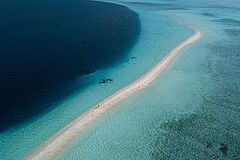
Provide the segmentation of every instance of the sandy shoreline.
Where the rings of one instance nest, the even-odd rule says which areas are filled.
[[[73,121],[63,129],[55,135],[46,142],[38,147],[35,151],[29,154],[26,158],[30,160],[53,159],[64,149],[64,147],[71,143],[73,139],[81,134],[86,128],[90,124],[104,113],[126,98],[130,96],[134,93],[142,89],[147,87],[162,74],[167,67],[171,64],[176,57],[178,55],[187,47],[198,40],[202,36],[201,32],[196,30],[195,34],[183,42],[173,49],[156,65],[152,69],[146,73],[141,77],[129,85],[116,92],[99,103],[90,110]]]

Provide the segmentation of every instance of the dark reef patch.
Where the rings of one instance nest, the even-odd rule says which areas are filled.
[[[202,15],[213,18],[216,18],[216,15],[211,13],[202,13]]]
[[[240,53],[240,46],[237,44],[232,43],[227,46],[225,45],[220,44],[225,42],[217,42],[218,43],[214,43],[208,46],[210,51],[213,53],[211,54],[217,55],[215,56],[226,58],[231,58],[229,57],[233,58],[238,57]],[[226,42],[228,41],[224,41]]]
[[[78,82],[77,86],[73,82],[77,77],[93,73],[100,68],[109,67],[113,64],[120,63],[125,55],[124,53],[132,47],[138,38],[140,31],[140,23],[138,15],[126,7],[119,5],[94,1],[71,0],[45,1],[40,0],[32,1],[28,0],[24,1],[12,0],[14,1],[0,1],[0,19],[1,23],[0,28],[0,124],[0,130],[2,131],[23,122],[27,122],[28,119],[43,112],[46,108],[51,108],[58,105],[46,105],[49,104],[56,104],[57,101],[90,83],[84,81]]]
[[[105,78],[107,79],[102,79],[99,83],[99,84],[108,83],[112,83],[113,81],[113,79],[111,78]]]
[[[222,143],[221,143],[221,145],[219,149],[223,154],[225,156],[227,156],[228,150],[228,146],[226,144]]]
[[[240,26],[240,21],[235,19],[229,18],[224,18],[220,19],[215,19],[211,21],[216,22],[218,22],[223,24],[226,25],[238,27]]]
[[[224,31],[228,36],[229,34],[230,38],[232,38],[236,40],[240,40],[240,28],[234,28],[230,29],[224,29]]]

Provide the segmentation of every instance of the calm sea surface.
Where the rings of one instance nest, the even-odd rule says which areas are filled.
[[[27,122],[32,117],[57,106],[58,100],[65,97],[91,83],[80,81],[77,87],[74,86],[74,80],[82,76],[94,73],[96,70],[105,68],[115,64],[121,63],[126,55],[126,51],[130,49],[136,41],[139,35],[140,29],[140,22],[136,13],[122,6],[107,3],[99,2],[75,0],[49,0],[23,1],[16,0],[12,1],[0,1],[0,67],[0,130],[1,132],[14,126]]]

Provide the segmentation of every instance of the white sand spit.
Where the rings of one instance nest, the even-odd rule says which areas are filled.
[[[48,140],[48,141],[41,145],[34,151],[25,158],[28,160],[40,160],[55,159],[59,153],[77,137],[81,135],[86,128],[87,127],[104,113],[106,112],[117,104],[133,94],[134,93],[142,89],[147,87],[162,74],[165,70],[173,61],[176,57],[178,55],[187,47],[198,40],[202,36],[202,32],[196,30],[195,34],[180,44],[169,52],[164,59],[163,59],[148,72],[134,82],[118,91],[105,99],[84,114],[77,118],[59,132]]]

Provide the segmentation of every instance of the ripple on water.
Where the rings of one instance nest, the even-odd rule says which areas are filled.
[[[222,18],[220,19],[215,19],[211,21],[215,22],[222,23],[222,24],[231,26],[238,27],[240,26],[240,21],[232,18]]]

